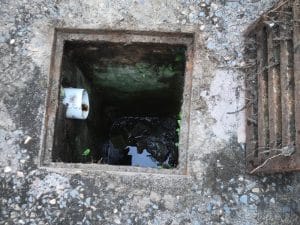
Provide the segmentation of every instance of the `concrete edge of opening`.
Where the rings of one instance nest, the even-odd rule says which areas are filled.
[[[195,52],[195,37],[198,36],[195,28],[188,27],[187,29],[181,29],[180,32],[171,30],[158,31],[156,30],[149,31],[123,30],[112,30],[61,28],[54,28],[53,42],[52,49],[48,88],[47,92],[46,109],[43,122],[41,144],[38,161],[39,168],[59,168],[68,170],[72,169],[101,171],[127,173],[146,173],[189,176],[188,161],[188,151],[191,97],[193,70],[193,60]],[[179,165],[173,169],[159,169],[128,166],[117,166],[102,164],[61,163],[52,162],[52,151],[56,114],[58,106],[58,100],[61,70],[61,66],[63,51],[64,41],[74,41],[78,40],[85,41],[104,41],[120,43],[125,42],[135,43],[136,42],[153,43],[182,44],[187,46],[187,56],[185,70],[184,86],[182,112],[182,128],[179,137]],[[182,32],[184,30],[187,32]]]

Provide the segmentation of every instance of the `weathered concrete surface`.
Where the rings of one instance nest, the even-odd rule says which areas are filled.
[[[212,1],[138,0],[134,1],[110,0],[100,1],[92,0],[80,1],[47,0],[43,1],[31,0],[18,1],[0,0],[0,146],[1,154],[0,197],[0,224],[177,224],[298,224],[300,212],[300,176],[296,174],[282,174],[264,177],[247,176],[244,171],[244,138],[243,113],[227,114],[244,106],[243,73],[237,69],[243,65],[242,54],[243,42],[241,32],[275,1],[269,0]],[[129,173],[102,173],[55,170],[55,172],[37,167],[43,126],[53,32],[54,27],[102,28],[141,30],[159,30],[163,28],[171,31],[186,25],[194,25],[202,36],[202,41],[198,43],[199,53],[195,58],[191,113],[190,136],[188,155],[189,176],[156,175]]]

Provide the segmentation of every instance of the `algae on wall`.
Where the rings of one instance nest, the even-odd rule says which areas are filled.
[[[153,103],[152,107],[148,107],[144,112],[151,110],[151,108],[160,107],[161,101],[168,105],[166,111],[172,113],[175,111],[180,111],[182,96],[185,65],[185,53],[186,47],[181,45],[153,44],[145,44],[140,43],[134,44],[92,43],[88,45],[81,43],[72,43],[68,48],[74,48],[70,52],[74,61],[85,75],[93,87],[95,94],[109,102],[116,104],[121,104],[125,101],[129,104],[131,108],[135,108],[136,103],[148,102]]]
[[[65,162],[91,162],[105,161],[105,152],[111,141],[115,145],[114,139],[122,134],[112,132],[112,127],[121,121],[123,125],[128,131],[122,140],[125,144],[122,148],[126,147],[130,131],[144,122],[149,134],[142,140],[135,141],[137,145],[145,146],[142,142],[147,144],[147,148],[153,156],[160,156],[155,159],[161,163],[165,161],[168,154],[172,152],[170,157],[171,166],[176,166],[178,157],[176,144],[178,140],[176,131],[177,117],[181,109],[185,63],[185,46],[158,44],[153,45],[145,44],[136,44],[128,45],[108,43],[86,43],[73,41],[65,43],[64,54],[62,66],[62,77],[61,86],[66,87],[84,88],[88,91],[90,102],[90,111],[87,121],[66,121],[60,113],[58,118],[65,126],[56,128],[55,149],[56,156],[54,160],[61,160]],[[149,126],[149,121],[162,121],[158,127]],[[90,157],[83,157],[82,152],[86,149],[91,149]],[[165,130],[160,127],[167,126]],[[61,106],[59,112],[63,112]],[[165,149],[164,154],[161,149]],[[63,143],[60,147],[59,143]]]
[[[169,83],[163,82],[163,79],[167,79],[173,77],[177,73],[171,65],[163,65],[156,67],[150,64],[146,63],[138,63],[134,65],[113,65],[111,64],[107,65],[106,71],[101,70],[96,66],[94,67],[95,81],[97,85],[104,87],[114,88],[120,91],[130,93],[130,92],[143,91],[154,90],[161,89],[169,87]]]

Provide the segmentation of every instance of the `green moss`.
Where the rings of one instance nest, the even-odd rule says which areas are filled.
[[[181,71],[175,71],[171,65],[163,65],[156,67],[152,65],[145,63],[138,63],[134,65],[117,65],[109,64],[105,70],[94,67],[95,81],[98,86],[106,87],[115,88],[121,91],[127,92],[131,92],[160,89],[168,87],[168,84],[163,82],[164,79],[167,79],[173,77]]]

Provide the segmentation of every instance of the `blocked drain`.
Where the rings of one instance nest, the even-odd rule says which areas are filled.
[[[185,57],[186,47],[181,45],[155,44],[140,43],[132,44],[101,42],[67,41],[64,45],[61,76],[61,88],[83,88],[88,91],[90,100],[90,112],[88,118],[83,121],[65,118],[65,108],[63,104],[59,104],[54,137],[53,156],[53,161],[58,161],[76,163],[93,163],[119,165],[131,165],[145,167],[152,167],[175,168],[178,163],[178,135],[180,128],[180,113],[182,101],[185,66]]]
[[[89,171],[93,170],[132,172],[145,172],[169,174],[187,174],[187,157],[191,95],[191,87],[194,47],[194,31],[180,32],[160,32],[69,29],[56,29],[54,40],[48,95],[43,147],[41,152],[40,165],[55,168],[77,168]],[[88,95],[88,102],[84,97],[81,106],[76,108],[76,112],[83,112],[88,117],[66,116],[66,112],[72,99],[66,99],[65,90],[75,90],[80,91],[84,90]],[[86,109],[84,102],[88,104]],[[76,107],[77,103],[71,106]]]

